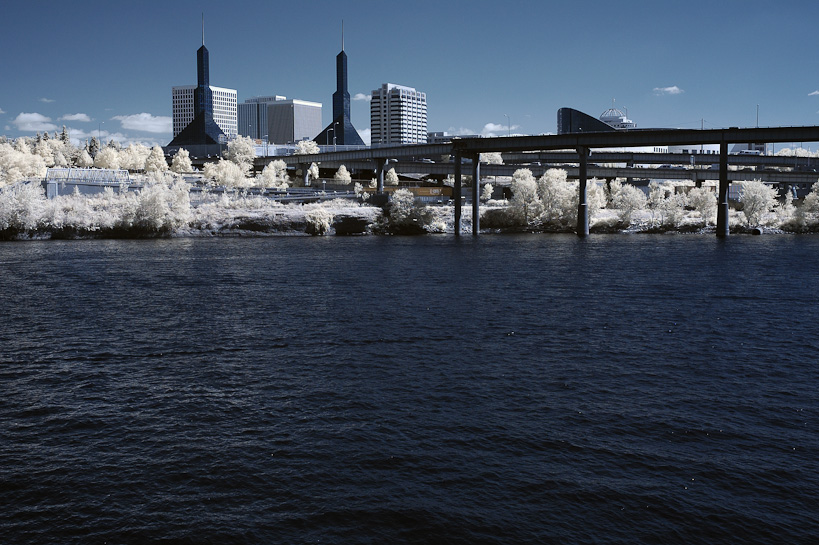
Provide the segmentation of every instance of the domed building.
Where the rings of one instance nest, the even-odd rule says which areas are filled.
[[[599,118],[600,120],[616,129],[634,129],[638,126],[634,122],[627,117],[627,112],[624,114],[622,110],[612,107],[602,113]]]

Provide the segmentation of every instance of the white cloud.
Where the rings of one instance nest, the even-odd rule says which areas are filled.
[[[808,94],[808,96],[815,96],[819,95],[819,89]]]
[[[359,135],[367,146],[371,146],[371,129],[367,128],[369,129],[361,130],[357,130],[357,131]]]
[[[115,116],[111,119],[120,121],[123,128],[133,130],[155,133],[172,133],[172,118],[167,116],[154,116],[148,113],[144,113],[122,116]]]
[[[91,121],[90,117],[86,114],[82,113],[77,113],[75,114],[68,114],[63,116],[59,118],[59,120],[72,121],[89,122]]]
[[[79,146],[84,145],[86,141],[94,137],[106,143],[112,140],[125,147],[133,143],[139,143],[151,147],[155,145],[166,145],[167,141],[163,142],[157,141],[151,138],[141,138],[129,136],[120,132],[109,132],[105,130],[92,129],[86,130],[68,127],[67,129],[71,141],[74,145]]]
[[[51,122],[50,118],[38,113],[21,113],[11,122],[16,125],[18,130],[25,131],[34,132],[56,130],[57,126]]]
[[[684,93],[684,90],[675,85],[676,86],[662,87],[657,87],[653,89],[656,95],[676,95]]]
[[[363,93],[358,93],[352,97],[352,100],[357,101],[365,101],[370,102],[372,99],[372,95],[366,95]]]
[[[56,101],[54,99],[44,98],[40,98],[39,101],[45,103],[52,103]]]
[[[0,114],[5,114],[6,112],[0,108]]]
[[[474,130],[467,128],[462,127],[458,128],[450,127],[446,132],[450,135],[460,136],[471,135],[477,134]]]
[[[480,134],[485,137],[505,136],[509,134],[512,130],[519,128],[519,125],[512,125],[510,126],[493,123],[486,123]]]

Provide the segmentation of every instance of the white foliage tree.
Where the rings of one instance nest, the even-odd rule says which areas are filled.
[[[43,139],[35,145],[35,153],[41,157],[47,167],[52,167],[55,163],[53,150],[49,144],[50,140],[48,139]],[[48,134],[46,131],[46,135]]]
[[[267,164],[258,178],[259,186],[267,188],[277,188],[284,189],[289,186],[289,180],[287,174],[287,168],[286,163],[282,160],[276,160]]]
[[[537,183],[530,169],[519,169],[514,172],[511,184],[512,198],[510,202],[510,210],[519,223],[527,226],[541,213],[541,202],[538,195],[538,190]]]
[[[109,147],[105,147],[96,154],[93,165],[98,168],[109,169],[119,169],[120,167],[119,153],[116,149]]]
[[[605,191],[600,180],[593,178],[587,182],[587,203],[589,219],[591,221],[595,218],[601,209],[605,208],[607,200],[606,199]],[[579,181],[576,185],[579,187]]]
[[[667,197],[667,191],[665,187],[656,181],[651,181],[649,184],[649,192],[647,200],[647,207],[651,212],[652,220],[652,224],[654,223],[656,218],[654,214],[661,213]],[[659,223],[663,223],[662,217]]]
[[[46,174],[47,168],[45,162],[41,156],[37,154],[33,154],[25,143],[19,144],[16,141],[14,146],[7,143],[0,144],[0,187],[16,183],[27,178],[43,178]]]
[[[0,235],[5,231],[23,231],[35,229],[43,216],[42,212],[46,203],[42,186],[38,184],[21,184],[0,192]]]
[[[78,155],[76,163],[78,167],[83,168],[87,168],[93,166],[93,160],[90,155],[86,149],[82,149]]]
[[[315,154],[319,153],[320,149],[317,143],[311,140],[302,140],[297,143],[295,148],[294,155],[304,155]]]
[[[314,208],[306,213],[305,217],[307,224],[306,233],[316,236],[327,234],[330,230],[334,218],[332,213],[325,208]]]
[[[61,151],[57,151],[54,156],[54,167],[65,167],[69,166],[69,163],[65,156]]]
[[[819,219],[819,182],[815,182],[812,186],[810,193],[804,198],[801,206],[797,208],[795,213],[797,222],[800,227],[809,227],[815,225]]]
[[[249,173],[253,165],[254,160],[256,156],[255,151],[255,142],[249,137],[238,136],[228,143],[225,157],[241,168],[245,176]]]
[[[169,169],[162,148],[158,146],[154,146],[151,150],[149,155],[146,160],[144,169],[146,173],[165,172]]]
[[[221,185],[227,188],[241,188],[249,186],[248,180],[240,166],[231,161],[220,159],[218,163],[208,163],[204,165],[203,172],[204,177],[217,185]]]
[[[147,146],[140,144],[132,144],[119,152],[120,162],[120,168],[126,169],[130,171],[140,171],[144,170],[146,166],[146,162],[151,151]]]
[[[316,163],[312,163],[308,170],[308,176],[309,176],[311,180],[318,180],[320,173],[318,166]]]
[[[370,196],[369,192],[364,191],[362,184],[357,181],[354,185],[354,191],[357,197],[361,198],[365,202]]]
[[[748,226],[757,226],[762,223],[765,214],[771,212],[776,204],[777,190],[767,185],[760,181],[749,181],[741,182],[741,189],[739,199],[743,206],[743,210]]]
[[[612,206],[618,210],[620,219],[626,226],[630,225],[633,213],[637,211],[645,208],[647,199],[645,193],[638,188],[630,184],[624,184],[614,181],[611,185],[611,196]]]
[[[547,225],[564,226],[576,220],[578,197],[578,183],[569,183],[567,179],[567,171],[560,169],[548,169],[538,181],[538,193],[542,206],[542,222]],[[589,184],[587,184],[587,195]]]
[[[481,200],[487,202],[492,199],[494,188],[491,183],[486,183],[483,188],[481,195]]]
[[[180,148],[174,156],[172,162],[170,169],[173,172],[179,174],[189,173],[193,171],[193,167],[188,150],[184,148]]]
[[[341,165],[337,171],[334,175],[334,180],[337,184],[342,185],[349,185],[352,180],[351,176],[347,169],[345,165]]]
[[[499,152],[487,152],[482,154],[481,152],[479,161],[482,163],[499,165],[503,164],[502,154]]]
[[[393,186],[397,186],[399,183],[399,178],[394,168],[390,168],[388,172],[385,175],[385,185]]]
[[[706,188],[701,187],[691,189],[688,194],[688,204],[697,211],[706,225],[714,223],[716,217],[717,207],[717,198],[715,192],[711,191]]]

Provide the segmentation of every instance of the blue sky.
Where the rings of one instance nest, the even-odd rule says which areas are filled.
[[[75,137],[101,133],[104,138],[165,144],[170,140],[171,86],[196,84],[196,51],[201,41],[200,16],[204,12],[212,84],[237,89],[240,102],[252,96],[275,94],[323,103],[324,124],[330,123],[341,22],[344,18],[350,94],[364,97],[385,82],[411,86],[427,93],[430,131],[506,134],[508,118],[513,133],[536,134],[556,131],[556,109],[567,105],[597,116],[615,100],[640,127],[697,127],[754,126],[759,105],[759,125],[819,125],[819,39],[816,31],[819,3],[814,0],[767,2],[724,0],[678,2],[634,1],[609,2],[577,0],[573,2],[454,0],[390,2],[372,0],[277,2],[154,1],[124,2],[110,1],[39,1],[6,3],[0,22],[0,134],[15,137],[66,125]],[[365,99],[352,102],[352,122],[360,132],[369,128],[369,106]]]

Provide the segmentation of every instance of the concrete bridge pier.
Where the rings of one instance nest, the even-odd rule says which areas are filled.
[[[473,236],[478,236],[480,228],[480,212],[479,208],[480,200],[480,154],[476,154],[472,156],[472,216]]]
[[[587,198],[587,166],[590,148],[582,147],[578,147],[577,151],[579,158],[579,194],[577,224],[577,235],[582,237],[589,236],[589,220]]]
[[[460,151],[456,151],[453,157],[454,165],[454,184],[453,189],[454,211],[454,232],[455,236],[460,236],[461,218],[461,180],[462,176],[461,171],[461,161],[462,159]]]
[[[380,158],[376,160],[376,168],[377,190],[377,194],[383,194],[384,188],[385,167],[387,163],[387,159]]]
[[[719,181],[718,198],[717,221],[716,236],[720,238],[728,237],[729,233],[729,216],[728,193],[729,182],[728,177],[728,147],[727,143],[724,139],[720,144]]]

